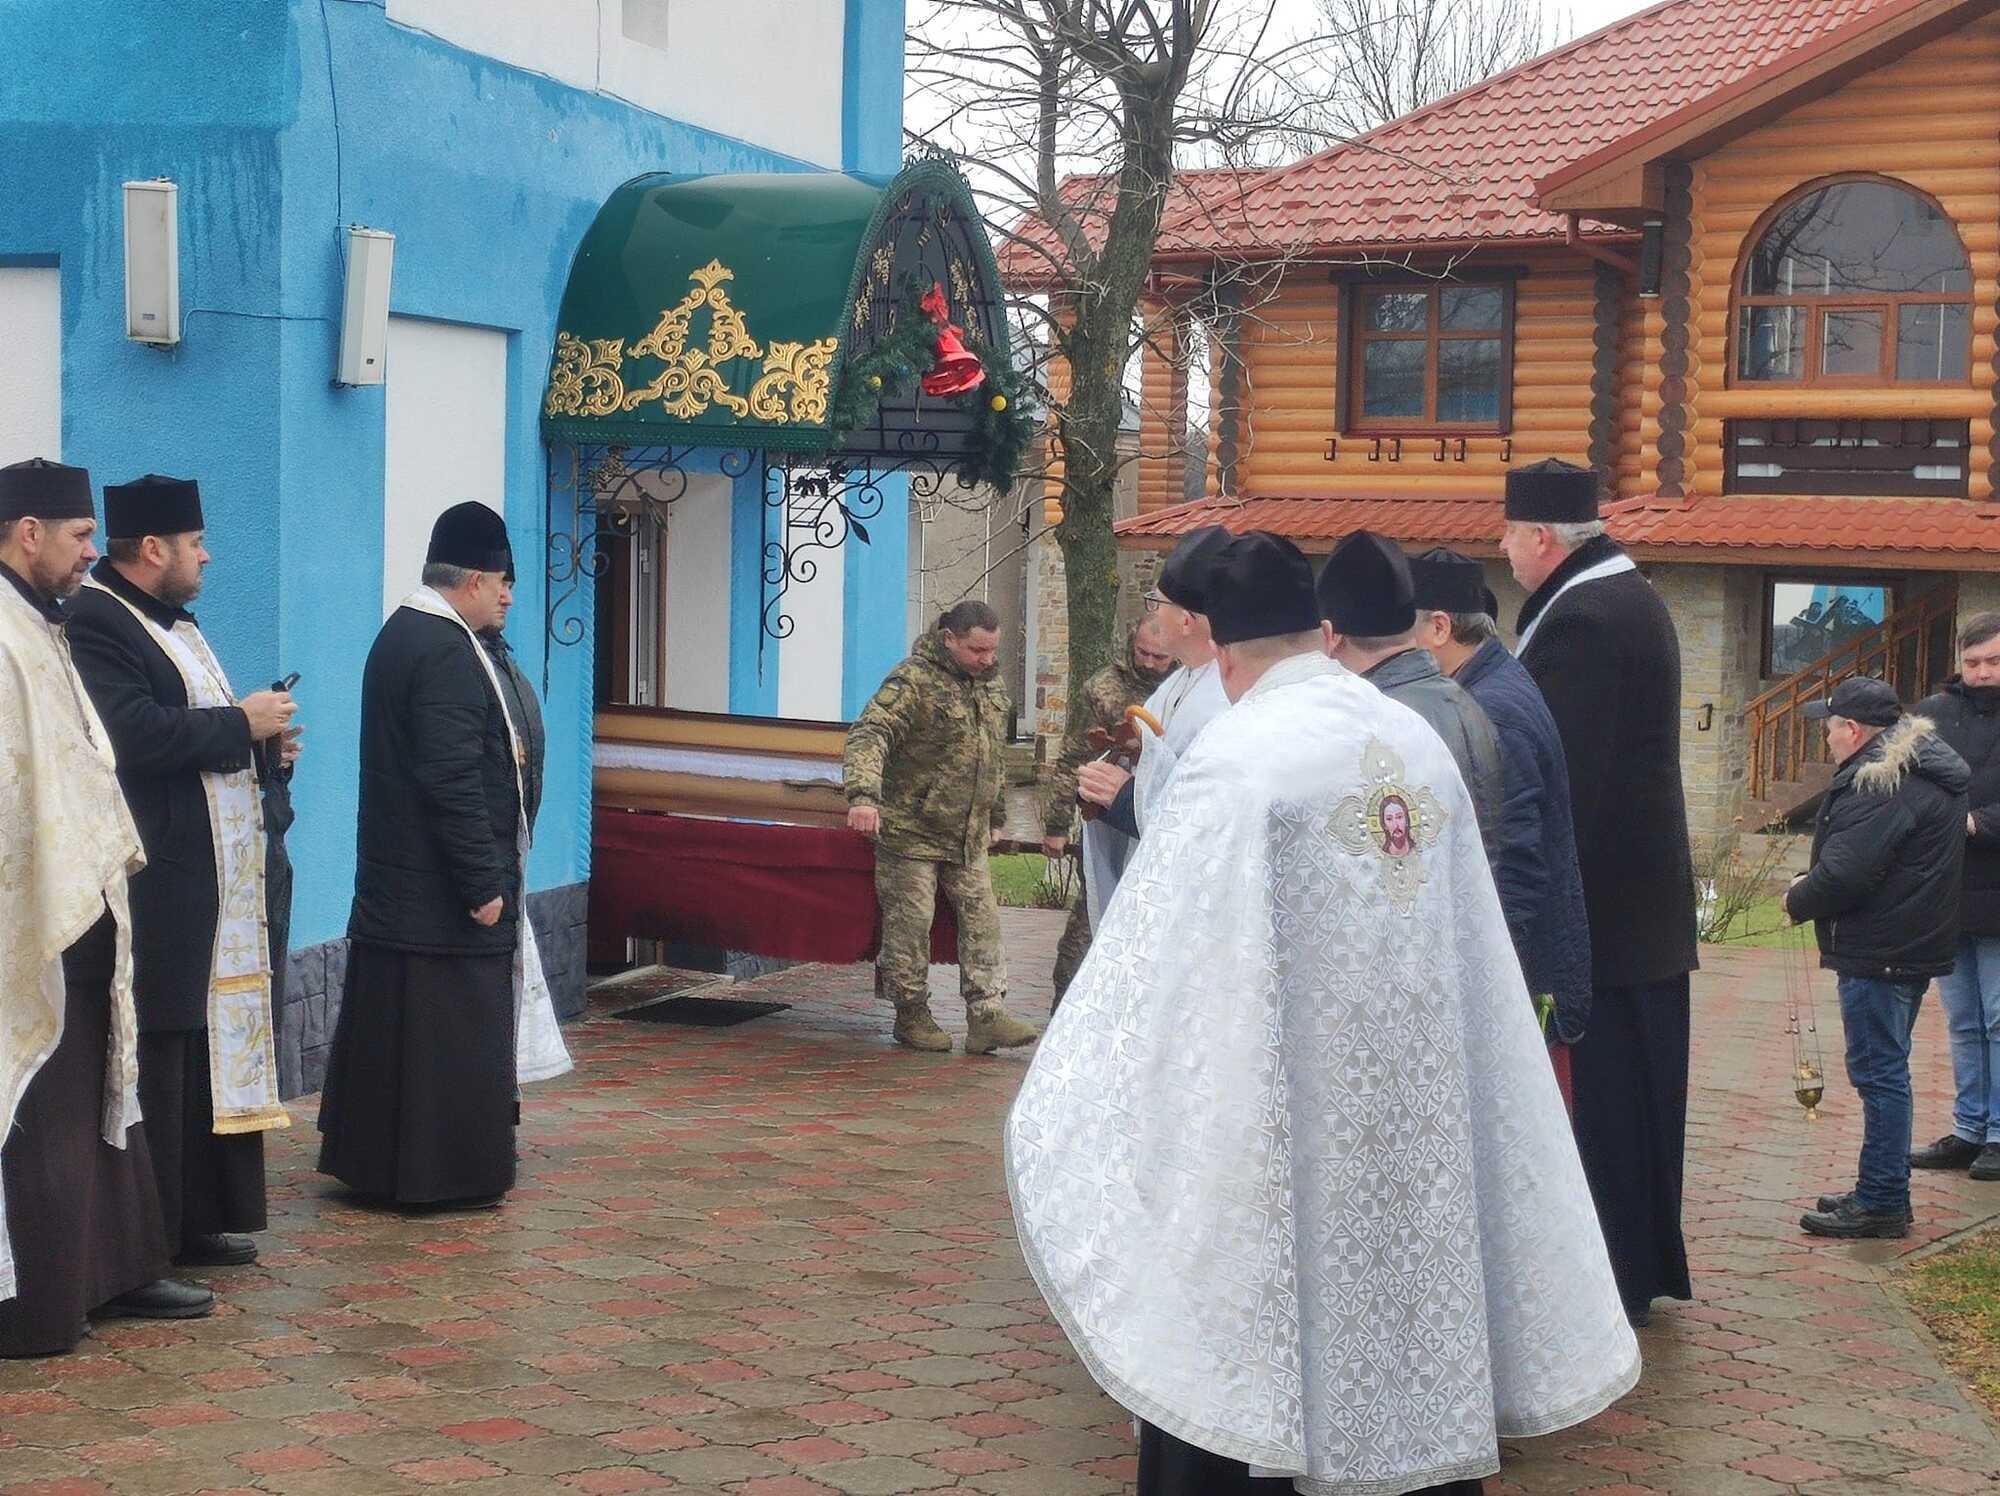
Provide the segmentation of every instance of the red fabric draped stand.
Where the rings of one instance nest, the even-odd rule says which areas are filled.
[[[874,891],[874,848],[866,836],[844,829],[723,820],[599,807],[594,811],[588,928],[593,942],[629,938],[671,941],[775,957],[843,964],[872,961],[879,945],[881,919]],[[940,898],[932,929],[932,962],[957,962],[956,927],[948,906]]]

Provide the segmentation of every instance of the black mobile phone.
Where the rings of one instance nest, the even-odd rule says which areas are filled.
[[[290,692],[297,684],[301,677],[299,672],[292,672],[281,680],[274,682],[272,689],[278,692]]]

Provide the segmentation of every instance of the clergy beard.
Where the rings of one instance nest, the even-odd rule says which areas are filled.
[[[158,601],[171,608],[183,608],[200,594],[202,583],[201,574],[197,568],[190,577],[163,576],[159,585]]]
[[[72,597],[79,591],[88,572],[88,562],[80,561],[68,569],[60,569],[43,559],[31,563],[28,581],[47,597],[60,601]]]

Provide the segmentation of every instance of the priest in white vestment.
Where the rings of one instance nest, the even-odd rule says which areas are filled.
[[[1101,920],[1142,829],[1146,809],[1170,777],[1173,764],[1208,722],[1228,707],[1215,666],[1215,651],[1205,614],[1208,564],[1231,539],[1225,527],[1211,524],[1186,534],[1169,554],[1146,602],[1178,667],[1149,695],[1144,708],[1162,726],[1164,737],[1141,733],[1142,755],[1135,774],[1108,763],[1085,763],[1077,772],[1079,797],[1102,808],[1102,814],[1086,827],[1084,841],[1085,891],[1092,930]]]
[[[214,1296],[204,1287],[168,1279],[160,1206],[140,1118],[138,1038],[134,1010],[127,879],[144,866],[140,836],[117,783],[114,749],[70,659],[62,599],[74,594],[94,557],[95,516],[88,473],[82,469],[34,458],[0,469],[0,763],[7,767],[0,791],[0,1137],[0,1358],[65,1354],[88,1332],[87,1314],[185,1319],[210,1313]]]
[[[1253,531],[1217,558],[1207,609],[1231,706],[1181,758],[1077,979],[1045,1036],[1006,1124],[1007,1168],[1024,1255],[1054,1313],[1099,1384],[1141,1420],[1141,1496],[1294,1490],[1316,1496],[1472,1493],[1498,1466],[1499,1439],[1548,1433],[1598,1414],[1635,1385],[1640,1364],[1461,778],[1443,743],[1421,719],[1321,654],[1310,564],[1288,541]]]

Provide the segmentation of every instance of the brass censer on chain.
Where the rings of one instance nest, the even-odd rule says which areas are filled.
[[[1805,1110],[1807,1121],[1816,1121],[1825,1086],[1824,1060],[1817,1028],[1812,979],[1816,942],[1810,942],[1804,927],[1794,925],[1784,941],[1788,1036],[1791,1042],[1793,1092],[1800,1106]]]

